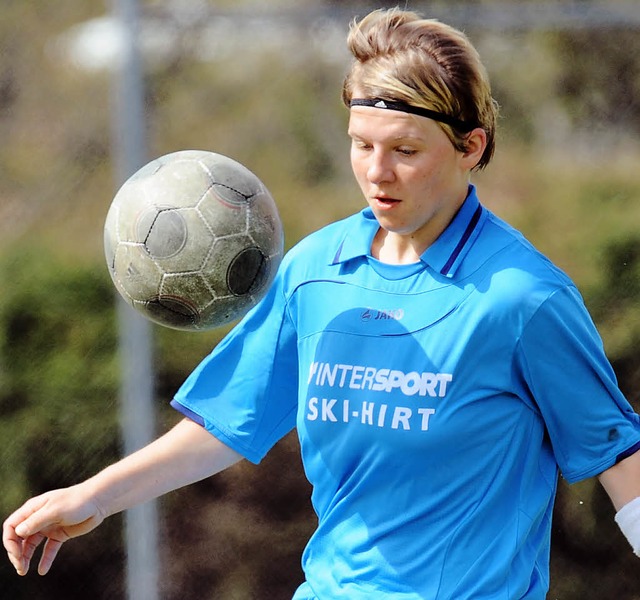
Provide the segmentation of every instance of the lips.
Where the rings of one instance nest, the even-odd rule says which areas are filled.
[[[376,205],[384,208],[388,208],[398,204],[400,200],[395,198],[383,196],[378,196],[374,198]]]

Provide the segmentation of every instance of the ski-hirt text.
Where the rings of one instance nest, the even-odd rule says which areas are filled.
[[[408,372],[387,368],[375,368],[369,366],[315,362],[310,365],[308,380],[309,387],[326,388],[332,392],[324,397],[314,396],[308,399],[306,419],[310,421],[339,422],[348,423],[356,420],[364,425],[405,430],[417,429],[428,432],[431,418],[436,414],[436,408],[429,406],[399,406],[386,401],[379,402],[371,400],[354,401],[348,398],[337,399],[334,390],[342,390],[343,394],[351,390],[358,390],[386,394],[399,391],[404,397],[425,398],[444,398],[453,379],[450,373],[419,372],[415,371]]]

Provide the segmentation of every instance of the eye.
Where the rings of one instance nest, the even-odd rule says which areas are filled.
[[[353,147],[359,150],[369,150],[373,147],[369,143],[359,140],[353,140],[352,143]]]
[[[414,149],[409,147],[399,147],[395,150],[404,156],[413,156],[417,154],[417,150]]]

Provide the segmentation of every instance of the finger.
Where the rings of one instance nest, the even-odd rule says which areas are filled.
[[[28,539],[23,540],[23,544],[22,551],[23,559],[30,562],[36,550],[45,538],[45,536],[41,534],[37,534],[26,538]]]
[[[28,561],[24,557],[24,541],[16,534],[13,526],[5,522],[3,529],[3,544],[7,552],[8,557],[18,574],[22,575],[26,574],[28,567]]]
[[[46,495],[42,495],[31,499],[7,518],[4,525],[6,530],[7,527],[13,528],[18,537],[25,538],[52,523],[50,518],[43,509],[48,499]]]
[[[22,554],[22,539],[17,535],[13,526],[8,521],[4,523],[3,530],[3,534],[2,538],[4,547],[10,555],[19,556]]]
[[[62,541],[50,539],[47,540],[43,548],[42,556],[39,563],[38,570],[39,575],[46,575],[49,571],[63,543]]]
[[[25,525],[24,521],[30,517],[42,507],[46,503],[46,499],[41,496],[32,499],[28,501],[6,519],[3,525],[3,544],[6,550],[10,561],[19,575],[24,575],[28,572],[30,560],[34,552],[38,545],[42,540],[42,536],[27,541],[23,538],[29,538],[30,528],[29,524]]]
[[[22,559],[21,555],[17,555],[8,553],[9,560],[16,571],[18,575],[25,575],[28,570],[28,563]]]
[[[50,526],[56,524],[59,518],[50,508],[48,504],[48,497],[45,495],[32,499],[10,517],[15,524],[15,533],[24,539],[36,534]]]
[[[38,534],[25,539],[27,540],[22,540],[21,556],[17,562],[16,570],[19,575],[26,575],[29,571],[31,560],[36,550],[45,538],[43,535]]]
[[[43,509],[39,509],[21,522],[15,526],[15,533],[22,538],[25,539],[37,534],[52,525],[56,524],[56,518],[51,516],[48,512]]]

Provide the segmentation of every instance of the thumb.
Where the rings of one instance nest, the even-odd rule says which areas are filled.
[[[30,529],[26,521],[23,521],[15,527],[15,530],[16,534],[22,538],[27,538],[30,534]]]
[[[26,510],[20,515],[15,516],[23,518],[15,527],[15,531],[16,535],[24,539],[43,531],[49,527],[58,523],[60,519],[47,505],[46,500],[37,505],[28,507],[25,505]]]
[[[20,509],[16,511],[7,519],[7,523],[13,526],[16,535],[24,539],[36,533],[54,522],[51,518],[46,509],[47,501],[47,494],[30,499]]]

